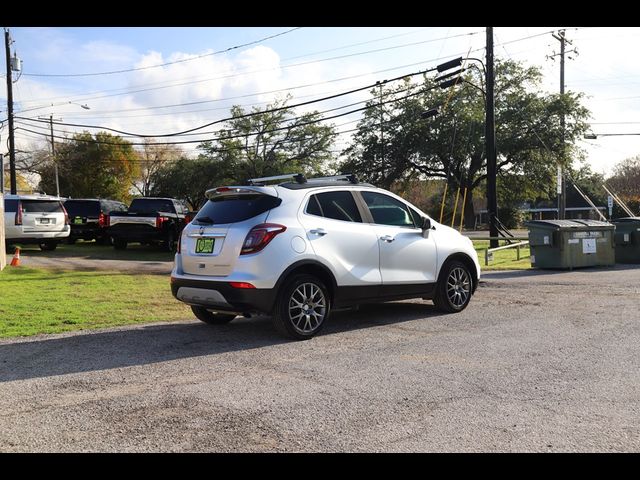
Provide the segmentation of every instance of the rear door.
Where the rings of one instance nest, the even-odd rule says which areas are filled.
[[[67,200],[64,204],[66,210],[69,216],[70,225],[85,225],[89,223],[97,224],[101,210],[100,205],[100,201],[96,200],[95,201],[89,200]]]
[[[305,230],[316,255],[323,258],[333,268],[338,286],[378,286],[381,282],[377,236],[371,226],[363,222],[361,213],[350,190],[337,190],[336,191],[312,193],[307,196],[299,215],[299,219]],[[367,297],[371,291],[353,292]]]
[[[25,234],[31,232],[56,232],[64,230],[65,224],[65,216],[61,201],[55,200],[32,200],[23,199],[20,201],[22,208],[22,215],[23,231]]]
[[[183,231],[181,243],[182,270],[189,275],[226,276],[232,272],[239,255],[246,236],[253,226],[265,222],[270,210],[277,207],[282,201],[277,195],[276,189],[272,187],[223,187],[207,192],[208,201],[199,211],[196,217]]]
[[[403,202],[388,195],[377,192],[363,191],[359,192],[368,208],[374,223],[373,227],[377,236],[380,253],[380,268],[383,284],[417,284],[436,282],[437,253],[433,234],[424,236],[419,223],[419,214],[411,209]]]

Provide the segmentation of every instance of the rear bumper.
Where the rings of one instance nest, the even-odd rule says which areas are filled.
[[[68,237],[70,232],[68,228],[63,231],[53,232],[26,232],[21,236],[17,238],[6,238],[6,243],[38,244],[42,241],[63,239]]]
[[[101,238],[109,236],[108,235],[105,229],[97,227],[77,226],[71,225],[71,231],[69,235],[71,238],[86,239],[84,240]]]
[[[171,288],[173,296],[177,299],[190,305],[201,306],[226,312],[244,313],[257,311],[264,313],[271,313],[275,302],[275,289],[246,289],[232,287],[229,282],[188,279],[171,276]]]

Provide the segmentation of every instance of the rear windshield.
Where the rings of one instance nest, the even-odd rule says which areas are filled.
[[[4,202],[4,206],[5,212],[15,212],[17,211],[17,207],[18,201],[13,199],[5,199]]]
[[[134,213],[149,213],[162,212],[175,213],[173,202],[169,200],[155,199],[146,199],[142,198],[133,200],[129,208],[129,212]]]
[[[198,213],[194,221],[201,224],[224,224],[240,222],[254,217],[278,206],[282,200],[278,198],[266,195],[258,194],[254,195],[237,195],[239,196],[228,195],[217,197],[208,201]]]
[[[36,213],[45,212],[47,213],[62,212],[62,204],[58,201],[51,201],[29,200],[21,200],[23,212],[28,213]]]
[[[64,206],[68,213],[71,217],[80,216],[99,216],[100,212],[100,206],[99,201],[87,201],[73,200],[69,200],[64,203]]]

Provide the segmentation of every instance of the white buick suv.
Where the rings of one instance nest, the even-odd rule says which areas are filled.
[[[240,186],[223,186],[206,191],[208,200],[192,222],[184,228],[175,257],[171,280],[172,293],[177,299],[190,305],[197,318],[209,324],[227,323],[237,316],[263,312],[272,316],[275,327],[282,333],[295,339],[309,339],[321,330],[332,309],[386,301],[414,298],[431,299],[439,310],[450,313],[459,312],[466,308],[479,283],[480,268],[472,242],[455,230],[435,221],[417,208],[393,193],[359,181],[352,175],[307,179],[299,174],[253,179]],[[272,180],[287,180],[276,185],[267,185]]]

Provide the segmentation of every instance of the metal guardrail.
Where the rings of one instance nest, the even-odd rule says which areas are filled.
[[[512,248],[515,248],[517,253],[517,258],[518,262],[521,259],[520,248],[524,246],[529,245],[529,240],[525,240],[519,242],[499,247],[491,248],[487,248],[485,251],[485,266],[489,265],[489,261],[493,260],[493,252],[504,250]],[[502,237],[499,239],[504,240]]]

